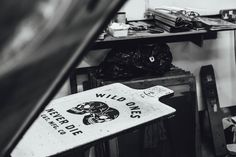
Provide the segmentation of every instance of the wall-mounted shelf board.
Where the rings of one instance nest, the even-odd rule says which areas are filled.
[[[96,41],[93,46],[93,49],[101,49],[118,47],[123,46],[129,46],[143,44],[147,44],[163,42],[165,43],[178,42],[190,41],[198,45],[198,46],[202,46],[203,44],[203,40],[210,39],[216,39],[217,37],[217,32],[219,31],[196,30],[193,30],[185,32],[171,33],[167,32],[154,34],[148,33],[137,33],[133,35],[129,35],[126,37],[118,37],[120,38],[113,37],[109,35],[104,38],[106,39],[100,40],[96,40]]]

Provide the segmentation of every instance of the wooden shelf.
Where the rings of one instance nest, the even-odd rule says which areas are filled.
[[[217,37],[217,32],[219,31],[196,30],[190,30],[192,31],[173,33],[166,32],[162,33],[159,33],[153,34],[145,32],[142,32],[129,35],[126,37],[121,37],[119,38],[113,37],[109,35],[105,37],[105,39],[96,41],[93,46],[93,49],[101,49],[118,47],[123,46],[127,46],[143,44],[148,44],[162,42],[168,43],[175,42],[191,41],[199,46],[203,46],[203,40],[210,39],[216,39]]]

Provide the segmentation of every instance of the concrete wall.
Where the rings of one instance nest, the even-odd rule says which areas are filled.
[[[201,96],[199,82],[199,70],[202,65],[213,64],[215,71],[217,82],[217,88],[221,106],[227,106],[236,105],[236,99],[233,94],[236,86],[235,62],[234,43],[235,43],[233,31],[218,32],[218,38],[215,40],[208,40],[204,41],[203,47],[199,47],[195,45],[190,42],[181,42],[168,44],[170,47],[173,54],[174,59],[173,63],[178,66],[184,69],[189,70],[194,73],[197,79],[197,87],[199,107],[201,109],[203,108],[201,104]],[[199,0],[195,1],[183,0],[129,0],[126,4],[121,10],[126,12],[128,20],[143,19],[143,14],[146,8],[149,7],[155,8],[157,7],[168,6],[186,8],[194,8],[203,14],[212,14],[217,13],[220,9],[231,8],[236,8],[236,2],[233,0],[227,0],[223,1],[219,0]],[[86,66],[99,64],[103,57],[104,57],[103,52],[99,53],[94,52],[90,52],[85,58],[83,62],[80,66]],[[59,97],[68,94],[68,87],[69,89],[68,82],[62,89],[59,93],[57,97]]]

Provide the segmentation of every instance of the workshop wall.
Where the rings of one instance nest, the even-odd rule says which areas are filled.
[[[169,44],[171,51],[173,54],[173,64],[187,70],[190,70],[196,76],[197,80],[197,92],[199,105],[199,109],[203,108],[201,100],[200,86],[199,81],[199,70],[202,65],[213,64],[217,81],[217,86],[220,104],[223,107],[229,106],[236,105],[236,97],[234,97],[234,90],[236,86],[236,69],[234,47],[234,31],[225,31],[223,32],[219,32],[217,40],[205,40],[203,46],[199,47],[194,44],[190,42],[173,43]],[[234,0],[228,0],[224,1],[218,0],[200,0],[194,1],[184,0],[178,1],[180,0],[129,0],[126,4],[121,10],[126,12],[128,20],[143,19],[143,14],[140,14],[141,11],[145,12],[145,8],[149,7],[154,8],[158,8],[166,6],[172,7],[187,8],[191,8],[197,11],[203,15],[209,15],[216,14],[222,9],[229,9],[236,8],[236,4]]]
[[[217,81],[217,86],[220,103],[221,106],[229,106],[236,105],[236,97],[234,97],[234,90],[236,86],[235,59],[234,48],[234,36],[233,31],[218,32],[218,38],[215,40],[205,40],[203,46],[199,47],[194,44],[190,42],[181,42],[168,44],[170,47],[173,54],[174,59],[173,64],[187,70],[189,70],[194,73],[197,79],[197,91],[198,95],[199,109],[203,108],[201,104],[201,98],[199,82],[199,70],[202,65],[213,64]],[[211,14],[218,13],[219,9],[232,8],[236,8],[235,0],[228,0],[224,1],[218,0],[200,0],[194,1],[184,0],[178,1],[180,0],[129,0],[126,4],[121,10],[126,12],[127,18],[129,20],[143,19],[145,10],[148,6],[153,8],[165,6],[171,6],[185,8],[194,8],[198,10],[200,14]],[[80,66],[84,66],[97,65],[104,57],[106,53],[98,53],[90,52],[85,58]],[[69,86],[67,82],[57,96],[58,97],[68,94]]]

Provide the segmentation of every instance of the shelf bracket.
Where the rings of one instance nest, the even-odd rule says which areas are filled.
[[[216,39],[217,37],[217,32],[215,31],[210,31],[212,32],[208,32],[204,34],[199,34],[195,36],[191,36],[193,37],[189,40],[198,46],[201,47],[203,46],[203,41],[209,39]]]
[[[193,36],[195,37],[190,40],[190,41],[200,47],[204,46],[203,45],[204,36],[203,35],[199,35],[197,36]]]

